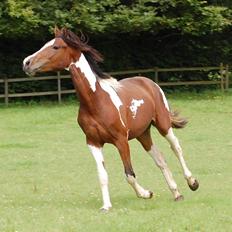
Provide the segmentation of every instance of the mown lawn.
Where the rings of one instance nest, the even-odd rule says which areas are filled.
[[[137,199],[130,186],[126,183],[120,158],[115,148],[107,144],[104,149],[106,163],[110,181],[110,189],[113,208],[108,214],[104,214],[99,211],[102,203],[95,163],[85,144],[85,138],[76,122],[76,116],[78,105],[74,103],[65,103],[61,105],[50,103],[27,105],[12,105],[7,108],[0,105],[0,232],[7,232],[87,232],[95,231],[125,232],[134,231],[143,232],[164,231],[169,232],[194,231],[224,231],[232,231],[232,92],[223,95],[218,92],[210,92],[202,94],[175,94],[168,96],[170,102],[173,108],[180,109],[183,115],[189,119],[189,124],[185,129],[176,131],[185,152],[185,158],[191,170],[200,182],[200,189],[196,192],[190,191],[182,175],[181,169],[176,158],[171,151],[167,143],[154,129],[153,136],[159,147],[163,152],[181,191],[185,198],[182,202],[174,202],[171,194],[160,171],[135,140],[131,142],[131,148],[133,165],[140,184],[155,192],[155,197],[150,200]]]

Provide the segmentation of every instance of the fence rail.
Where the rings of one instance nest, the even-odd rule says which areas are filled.
[[[228,90],[230,84],[229,81],[229,66],[227,65],[220,64],[220,66],[216,67],[215,66],[205,67],[169,68],[160,68],[156,67],[148,69],[143,69],[124,71],[113,72],[109,72],[110,75],[115,76],[133,74],[138,74],[140,75],[144,73],[154,73],[154,77],[153,80],[161,86],[179,86],[183,85],[187,86],[192,85],[219,85],[222,91]],[[4,98],[5,104],[8,105],[10,97],[11,98],[23,97],[44,96],[53,95],[57,95],[58,101],[61,102],[62,100],[62,95],[66,94],[75,93],[75,90],[73,89],[62,90],[61,83],[63,79],[69,79],[71,75],[62,75],[58,72],[55,76],[40,77],[26,78],[15,78],[7,79],[9,78],[0,79],[0,84],[4,84],[4,94],[0,94],[0,98]],[[213,80],[191,81],[164,82],[159,82],[159,73],[166,72],[185,72],[188,71],[218,71],[220,76],[220,80]],[[9,84],[18,82],[39,81],[45,81],[47,80],[57,80],[57,90],[53,91],[32,92],[22,93],[9,93]]]

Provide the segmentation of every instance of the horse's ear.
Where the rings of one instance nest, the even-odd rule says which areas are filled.
[[[62,27],[64,28],[60,28],[62,29],[60,30],[63,35],[67,35],[68,33],[68,29],[66,27]]]
[[[55,37],[59,37],[62,33],[62,31],[56,26],[55,25],[54,30]]]

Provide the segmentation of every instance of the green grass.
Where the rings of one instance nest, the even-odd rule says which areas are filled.
[[[140,184],[155,192],[155,197],[150,200],[137,199],[130,186],[126,183],[120,158],[115,148],[107,144],[104,149],[106,163],[110,181],[110,190],[113,208],[107,215],[99,212],[102,203],[95,162],[91,156],[85,144],[85,137],[76,123],[77,103],[68,103],[60,105],[50,103],[33,105],[13,105],[8,108],[0,107],[0,232],[7,232],[88,232],[94,231],[127,232],[164,231],[169,232],[194,231],[228,231],[232,231],[232,114],[232,93],[223,95],[217,92],[211,92],[202,94],[186,94],[168,95],[169,101],[173,108],[180,109],[182,114],[190,120],[189,124],[185,129],[176,131],[182,145],[187,163],[194,175],[199,179],[200,187],[196,193],[190,191],[183,177],[179,163],[169,148],[167,142],[153,129],[154,141],[163,152],[181,192],[186,200],[175,203],[160,171],[135,140],[131,142],[132,162]]]

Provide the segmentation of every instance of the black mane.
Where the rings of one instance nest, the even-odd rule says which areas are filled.
[[[97,63],[94,59],[90,52],[83,52],[84,55],[90,66],[92,70],[99,78],[106,79],[110,78],[110,76],[106,73],[103,72]]]
[[[102,71],[99,66],[98,63],[99,62],[103,62],[103,57],[101,53],[87,44],[88,40],[86,38],[82,33],[80,38],[79,36],[78,36],[69,30],[64,28],[61,30],[61,34],[57,37],[61,37],[67,45],[75,49],[79,49],[84,55],[88,62],[92,70],[98,77],[102,79],[106,79],[110,78],[110,76]]]

